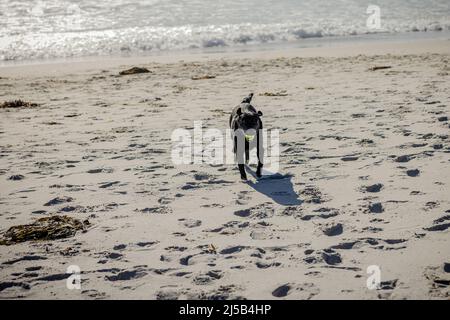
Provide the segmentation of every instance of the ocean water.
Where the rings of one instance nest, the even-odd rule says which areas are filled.
[[[112,55],[127,55],[184,50],[201,50],[207,48],[219,48],[236,49],[268,44],[279,45],[297,43],[313,38],[342,37],[371,34],[380,35],[417,32],[448,32],[450,28],[450,0],[375,0],[371,1],[353,0],[220,0],[47,0],[0,0],[0,61]],[[367,24],[368,17],[376,18],[376,12],[367,10],[370,4],[379,6],[379,19]]]

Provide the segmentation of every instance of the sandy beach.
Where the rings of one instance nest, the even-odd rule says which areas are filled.
[[[0,299],[442,299],[450,298],[450,43],[449,39],[345,45],[330,47],[235,53],[184,54],[4,66],[0,68],[0,103],[21,99],[38,105],[0,109],[0,238],[6,239],[10,227],[30,224],[44,217],[67,216],[83,223],[83,227],[65,238],[43,241],[5,242],[0,247]],[[235,165],[187,164],[179,167],[171,162],[171,134],[175,128],[193,129],[194,121],[201,120],[205,128],[227,129],[230,111],[249,93],[254,92],[253,104],[263,112],[264,128],[280,130],[280,178],[257,181],[251,174],[247,183],[241,182]],[[67,267],[78,266],[81,273],[81,290],[69,290]],[[379,267],[381,284],[373,291],[367,287],[370,265]],[[131,67],[148,68],[148,73],[119,75]]]

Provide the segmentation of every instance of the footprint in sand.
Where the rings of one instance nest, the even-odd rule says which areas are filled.
[[[44,204],[44,206],[52,206],[64,203],[72,202],[74,199],[71,197],[67,197],[67,196],[65,197],[57,197],[51,200]]]
[[[301,216],[303,209],[299,206],[289,206],[285,208],[284,208],[281,213],[282,216],[289,216],[296,217],[301,217]]]
[[[117,244],[119,245],[115,245],[113,248],[113,250],[123,250],[128,246],[125,244]]]
[[[201,172],[199,173],[195,173],[194,175],[194,179],[197,181],[207,181],[213,179],[217,178],[216,177],[212,175],[205,173]]]
[[[241,231],[245,228],[249,226],[249,223],[247,222],[234,221],[230,221],[217,228],[209,229],[205,230],[206,232],[210,232],[222,234],[224,235],[235,234]]]
[[[142,209],[135,209],[136,212],[146,213],[159,214],[168,214],[172,213],[172,209],[169,207],[164,206],[161,206],[157,207],[149,207]]]
[[[427,211],[431,210],[440,206],[440,203],[436,201],[429,201],[425,203],[423,210]]]
[[[380,283],[380,286],[378,290],[394,290],[397,285],[398,279],[393,279],[395,280],[384,281]]]
[[[426,268],[424,274],[425,278],[429,281],[429,292],[432,297],[444,298],[448,298],[450,290],[450,279],[448,275],[450,272],[450,263],[446,262],[439,266],[431,266]]]
[[[363,187],[363,190],[370,193],[376,193],[380,191],[383,187],[383,184],[379,183],[377,183],[375,184]]]
[[[0,292],[2,292],[7,289],[10,288],[19,288],[23,290],[28,290],[32,287],[30,285],[24,282],[16,282],[10,281],[6,281],[4,282],[0,282]]]
[[[287,296],[289,292],[291,289],[291,285],[287,284],[283,284],[272,291],[272,294],[273,296],[278,298]]]
[[[410,169],[412,170],[407,170],[406,173],[409,177],[415,177],[419,176],[420,172],[419,169]]]
[[[328,236],[335,236],[339,235],[343,233],[343,225],[340,223],[331,223],[322,226],[321,229],[324,234]]]
[[[266,269],[272,267],[276,267],[281,266],[281,263],[279,262],[274,262],[270,263],[262,261],[259,261],[254,264],[260,269]]]
[[[47,258],[43,256],[36,255],[32,254],[34,255],[26,255],[20,258],[15,259],[6,261],[1,264],[6,265],[10,265],[14,264],[18,262],[25,261],[32,261],[43,260],[47,260]]]
[[[104,292],[100,292],[94,289],[90,289],[92,290],[82,290],[81,293],[90,297],[91,298],[98,299],[102,299],[106,298],[106,293]]]
[[[248,191],[242,191],[237,194],[238,198],[235,202],[238,205],[244,205],[248,204],[248,200],[250,200],[250,197],[248,195]]]
[[[167,197],[166,197],[162,197],[158,199],[158,203],[162,204],[160,205],[165,205],[169,204],[175,199]]]
[[[278,287],[272,291],[272,296],[277,298],[281,298],[285,297],[289,295],[293,298],[301,300],[309,300],[321,292],[313,283],[305,283],[297,284],[287,283]]]
[[[158,300],[178,300],[179,297],[181,293],[178,291],[172,290],[168,290],[166,291],[161,291],[157,292],[155,297],[157,301]]]
[[[339,253],[335,252],[331,249],[325,249],[322,253],[321,258],[329,265],[333,265],[333,266],[341,263],[342,261],[341,257]]]
[[[204,274],[201,274],[197,276],[193,279],[193,283],[197,285],[207,285],[214,281],[219,279],[222,278],[223,275],[221,271],[219,270],[212,270]]]
[[[230,285],[221,285],[216,289],[205,291],[187,293],[185,297],[189,300],[241,300],[246,298],[239,295],[236,295],[236,291],[240,289],[238,286],[232,284]]]
[[[450,228],[450,215],[445,215],[433,221],[433,225],[424,229],[424,230],[429,231],[444,231]],[[445,211],[448,212],[450,212],[450,210]]]
[[[381,299],[388,299],[392,294],[392,290],[394,290],[395,289],[397,285],[398,279],[393,279],[395,280],[390,280],[381,282],[378,289],[376,290],[380,293],[378,293],[378,298]]]
[[[443,268],[444,272],[449,273],[450,273],[450,263],[447,262],[443,264]]]
[[[326,197],[323,196],[319,189],[314,186],[305,186],[305,188],[304,189],[300,191],[301,196],[303,196],[304,203],[308,203],[319,204],[327,201]]]
[[[105,257],[112,260],[117,260],[122,258],[123,256],[122,254],[115,252],[109,252],[111,253],[107,253],[106,252]]]
[[[265,240],[270,238],[270,234],[269,234],[265,231],[257,231],[253,230],[255,231],[251,231],[250,236],[253,240]]]
[[[312,219],[319,219],[317,218],[324,219],[328,219],[339,215],[339,211],[337,209],[331,208],[327,208],[321,207],[323,208],[316,209],[312,211],[319,214],[315,214],[301,215],[299,216],[301,220],[308,221]]]
[[[342,263],[342,259],[340,254],[333,249],[352,249],[356,242],[342,243],[338,245],[332,246],[330,248],[317,251],[310,249],[304,251],[306,257],[302,260],[307,264],[321,264],[326,263],[325,267],[333,267]]]
[[[202,223],[202,221],[201,220],[191,219],[186,219],[182,218],[177,220],[181,222],[180,223],[181,225],[188,228],[192,228],[200,226]]]
[[[99,188],[103,188],[102,189],[111,187],[120,183],[120,181],[113,181],[111,182],[104,182],[99,184]]]
[[[401,155],[403,156],[399,156],[395,158],[395,162],[404,163],[409,162],[412,158],[411,156],[407,155]]]
[[[332,246],[329,248],[334,249],[339,249],[348,250],[353,249],[358,242],[359,241],[351,241],[349,242],[343,242],[337,245]]]
[[[375,202],[377,203],[370,203],[368,207],[369,212],[372,213],[382,213],[384,210],[383,205],[379,202]]]
[[[105,276],[106,280],[114,282],[119,281],[126,281],[141,278],[147,275],[147,273],[144,269],[140,268],[137,268],[133,270],[127,270],[118,272],[117,274],[109,275]]]
[[[253,207],[247,209],[239,210],[234,212],[234,215],[244,218],[260,219],[271,218],[274,214],[274,209],[272,203],[268,202],[267,203],[263,203]]]
[[[220,251],[220,254],[224,254],[225,255],[237,253],[241,252],[241,251],[246,249],[249,247],[243,246],[233,246],[224,249]]]
[[[157,241],[140,241],[142,242],[137,242],[136,245],[137,246],[141,248],[148,248],[154,245],[160,243]]]
[[[114,170],[111,168],[98,168],[96,169],[91,169],[86,172],[90,174],[107,173],[112,173]]]

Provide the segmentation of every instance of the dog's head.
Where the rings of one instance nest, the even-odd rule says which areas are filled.
[[[241,103],[241,107],[237,110],[237,117],[236,121],[237,123],[237,127],[245,131],[245,137],[247,141],[252,141],[257,132],[261,127],[261,122],[260,117],[263,115],[261,111],[257,111],[250,103],[254,93],[250,93],[248,96],[243,99]]]
[[[237,120],[238,127],[244,130],[245,131],[252,129],[257,130],[260,128],[260,117],[263,115],[261,111],[251,110],[246,110],[242,111],[242,109],[238,109],[237,112],[238,117]]]

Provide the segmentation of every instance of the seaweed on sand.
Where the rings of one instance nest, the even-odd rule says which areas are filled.
[[[46,217],[41,218],[30,224],[20,225],[10,227],[3,235],[0,239],[0,245],[8,245],[15,244],[27,241],[48,240],[52,240],[66,238],[74,236],[78,230],[85,230],[88,225],[90,224],[88,220],[82,221],[67,216],[57,215]]]
[[[286,90],[280,90],[282,91],[274,92],[266,92],[258,94],[261,96],[276,97],[278,97],[287,96],[288,94]]]
[[[39,105],[36,103],[27,102],[19,99],[20,100],[16,100],[6,101],[2,103],[0,103],[0,109],[7,108],[19,108],[24,107],[26,108],[35,107]]]
[[[132,67],[132,68],[119,72],[119,75],[128,75],[135,74],[146,73],[150,73],[150,72],[147,68],[141,67]]]
[[[212,79],[216,78],[216,76],[214,75],[205,74],[207,75],[202,75],[192,76],[191,79],[194,80],[199,80]]]

